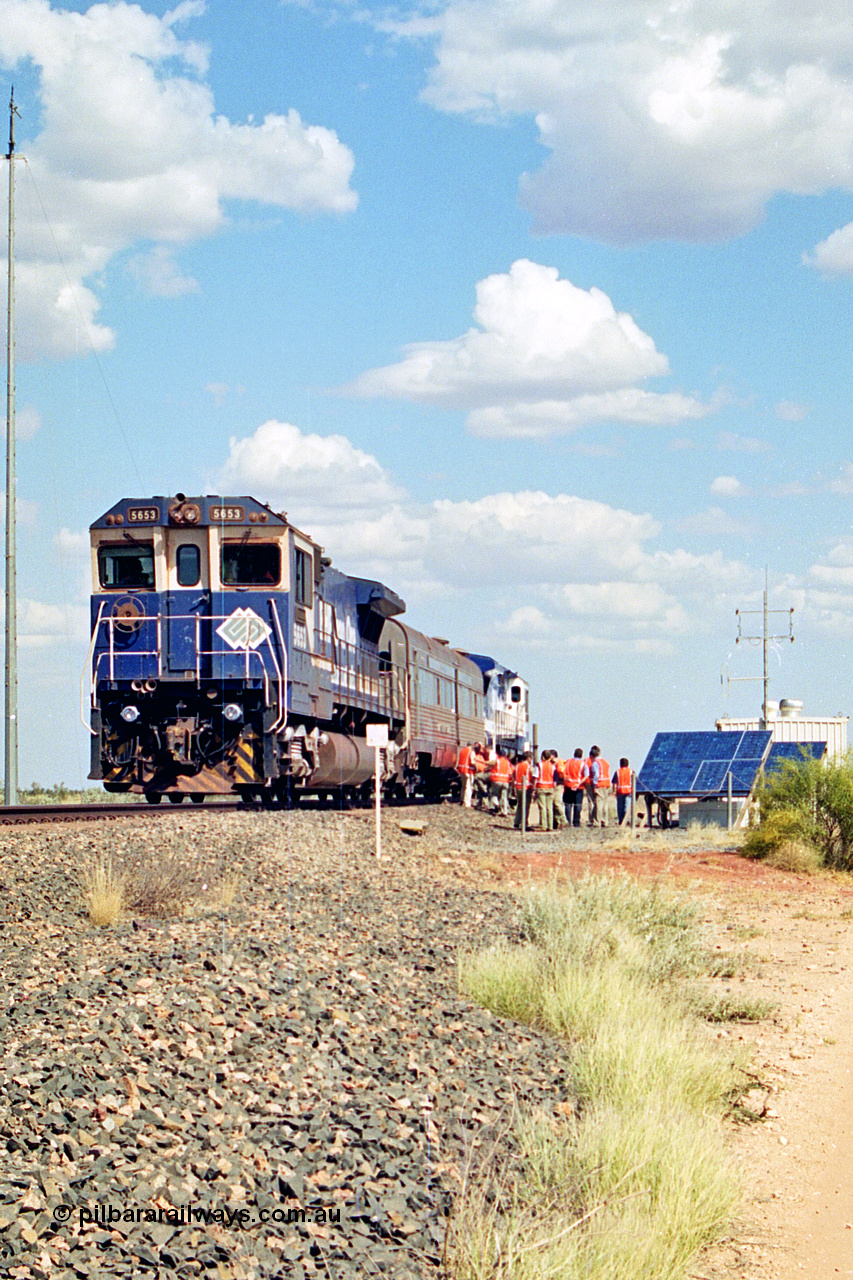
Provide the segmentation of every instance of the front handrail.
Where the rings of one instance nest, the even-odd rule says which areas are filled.
[[[201,660],[243,656],[245,680],[253,677],[252,667],[256,661],[259,665],[258,678],[263,679],[265,703],[270,706],[270,678],[264,653],[256,648],[223,645],[206,649],[201,644],[201,623],[214,625],[225,621],[231,614],[213,615],[193,613],[166,615],[169,622],[190,621],[194,622],[195,664],[194,676],[197,684],[201,683]],[[104,662],[108,664],[110,681],[115,680],[116,661],[126,654],[116,648],[115,637],[116,627],[128,627],[128,620],[102,617],[106,602],[102,602],[92,634],[87,659],[87,670],[91,671],[90,690],[90,707],[96,709],[97,680]],[[156,661],[157,678],[162,678],[163,664],[162,623],[164,615],[159,613],[146,615],[134,620],[134,625],[140,629],[155,624],[155,648],[134,648],[125,655],[136,660],[152,659]],[[277,689],[276,705],[276,723],[282,719],[283,709],[286,715],[286,701],[281,670],[272,645],[268,645],[268,658],[275,672]],[[99,631],[102,626],[107,629],[106,648],[95,656]],[[287,662],[280,622],[275,613],[275,618],[278,635]]]
[[[271,732],[278,732],[286,728],[287,718],[287,649],[280,619],[275,601],[270,599],[269,604],[280,646],[282,657],[282,669],[280,673],[279,690],[279,710],[277,718],[272,727]],[[270,653],[274,652],[270,646]]]
[[[86,664],[81,675],[80,686],[80,716],[82,722],[92,736],[97,736],[96,730],[92,730],[90,716],[88,719],[85,713],[87,677],[91,680],[92,664],[98,631],[101,623],[103,612],[106,606],[106,601],[101,601],[98,614],[92,633],[87,653]],[[95,704],[92,700],[92,694],[90,689],[90,707],[94,710]]]
[[[214,634],[217,625],[227,620],[231,614],[148,614],[133,620],[133,626],[142,632],[154,630],[154,646],[119,649],[116,644],[116,629],[128,628],[128,620],[102,616],[107,602],[102,602],[92,634],[87,661],[91,673],[90,706],[96,708],[97,681],[106,662],[111,682],[116,679],[116,667],[124,656],[143,663],[147,658],[156,664],[156,677],[162,680],[164,667],[163,622],[193,622],[194,662],[193,677],[198,686],[202,681],[202,666],[205,659],[242,658],[244,679],[253,678],[255,663],[260,664],[256,677],[263,680],[265,704],[275,708],[276,717],[271,731],[280,732],[287,722],[288,651],[281,619],[275,601],[268,602],[282,660],[280,664],[273,644],[266,640],[265,649],[222,645],[207,649],[202,646],[202,625],[210,625]],[[393,676],[382,672],[378,655],[358,645],[338,640],[332,661],[331,682],[334,693],[361,703],[369,710],[384,714],[394,714],[396,701]],[[106,628],[106,645],[102,652],[95,654],[100,627]],[[275,694],[271,695],[270,684],[276,684]]]

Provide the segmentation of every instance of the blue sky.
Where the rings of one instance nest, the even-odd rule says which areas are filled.
[[[745,9],[722,0],[600,5],[553,0],[438,0],[422,7],[228,0],[96,5],[0,0],[0,60],[19,107],[17,172],[21,780],[80,782],[87,769],[87,737],[77,714],[88,627],[87,525],[122,495],[245,491],[288,511],[345,570],[381,578],[406,598],[412,624],[514,666],[530,680],[542,745],[590,746],[640,764],[657,730],[712,728],[716,715],[757,713],[760,684],[721,685],[719,674],[760,675],[760,650],[735,644],[735,608],[758,608],[767,565],[772,608],[794,608],[795,642],[772,654],[771,697],[800,697],[813,714],[849,713],[853,575],[850,317],[853,256],[853,22],[846,4],[775,0]]]

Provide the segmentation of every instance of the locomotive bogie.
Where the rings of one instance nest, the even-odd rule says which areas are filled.
[[[405,603],[382,583],[349,576],[333,568],[319,545],[277,513],[253,499],[179,496],[121,501],[92,525],[92,629],[85,687],[92,744],[92,776],[109,790],[142,793],[152,800],[235,793],[274,802],[299,793],[368,794],[375,772],[374,748],[366,746],[366,726],[372,722],[388,725],[389,744],[380,757],[380,779],[388,794],[439,793],[452,777],[460,743],[484,741],[484,682],[480,667],[444,641],[427,637],[398,621]]]

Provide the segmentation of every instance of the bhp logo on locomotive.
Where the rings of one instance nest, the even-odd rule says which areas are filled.
[[[215,631],[233,649],[255,649],[272,635],[272,629],[250,607],[236,609]]]

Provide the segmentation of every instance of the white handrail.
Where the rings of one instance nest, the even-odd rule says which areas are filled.
[[[93,675],[92,663],[98,632],[101,622],[103,611],[106,606],[106,601],[103,601],[100,606],[97,618],[93,629],[87,654],[86,664],[81,677],[80,704],[80,713],[82,722],[92,736],[97,736],[96,731],[92,729],[90,721],[85,715],[86,691],[86,683],[89,683],[89,699],[90,709],[94,709],[95,705],[94,699],[95,683]]]
[[[102,602],[90,643],[89,662],[93,660],[99,626],[104,624],[108,631],[108,645],[106,651],[99,654],[95,660],[92,675],[93,707],[97,673],[104,659],[109,660],[109,678],[114,681],[116,657],[126,656],[136,659],[156,658],[158,675],[162,674],[162,645],[161,634],[163,614],[141,616],[136,624],[141,629],[148,622],[156,625],[156,649],[135,649],[120,654],[115,645],[115,628],[129,625],[125,619],[103,618],[103,612],[107,602]],[[225,620],[231,615],[205,615],[192,613],[183,615],[168,614],[169,622],[193,620],[195,633],[195,679],[197,684],[202,683],[201,664],[202,658],[222,658],[237,657],[242,654],[245,679],[253,678],[253,658],[259,665],[258,678],[263,679],[265,699],[268,705],[270,680],[264,654],[259,650],[247,646],[241,650],[223,646],[206,650],[201,645],[200,628],[202,622],[218,623]],[[278,683],[282,684],[282,672],[273,648],[269,646],[268,652]],[[286,655],[280,621],[271,600],[282,650],[286,663]],[[280,691],[277,701],[277,721],[281,719],[283,709],[286,716],[286,703]]]
[[[275,601],[270,598],[269,603],[282,654],[282,670],[278,673],[280,677],[279,684],[279,713],[271,729],[271,732],[277,732],[286,727],[287,719],[287,651],[282,626]],[[270,651],[275,662],[275,656],[270,645]]]

